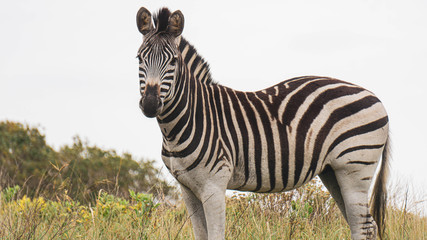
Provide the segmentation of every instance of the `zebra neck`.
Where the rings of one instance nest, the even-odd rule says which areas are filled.
[[[165,103],[163,112],[157,119],[164,137],[164,141],[172,142],[182,134],[180,127],[182,127],[190,121],[193,121],[193,117],[194,111],[201,113],[203,110],[203,106],[201,92],[205,93],[212,85],[219,86],[212,80],[208,63],[198,54],[196,50],[187,40],[182,37],[181,36],[177,43],[182,58],[180,62],[180,69],[177,74],[172,95],[167,100]],[[197,105],[197,109],[189,109]]]
[[[183,66],[178,74],[179,79],[177,79],[174,91],[175,92],[172,98],[165,102],[164,109],[161,115],[157,119],[163,134],[164,141],[178,144],[184,141],[188,138],[188,134],[183,134],[183,132],[189,125],[196,124],[195,121],[203,121],[204,116],[203,113],[205,108],[203,99],[210,87],[210,85],[196,80],[194,75],[184,66]]]

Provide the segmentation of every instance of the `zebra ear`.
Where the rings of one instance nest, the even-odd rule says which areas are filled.
[[[146,8],[142,7],[141,7],[138,12],[136,18],[137,26],[139,31],[144,35],[145,35],[153,29],[151,14]]]
[[[184,26],[184,17],[181,11],[177,10],[170,15],[168,22],[167,32],[171,33],[172,35],[176,37],[180,36],[183,30]]]

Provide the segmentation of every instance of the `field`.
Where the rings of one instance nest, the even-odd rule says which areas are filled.
[[[138,239],[193,239],[191,224],[182,200],[175,200],[171,202],[161,197],[154,198],[152,195],[130,191],[127,199],[122,198],[100,191],[94,204],[82,205],[72,199],[65,191],[57,194],[55,199],[48,200],[42,196],[30,198],[26,197],[19,187],[10,187],[1,190],[0,209],[0,239]],[[301,189],[279,194],[236,194],[227,198],[227,220],[226,239],[350,239],[350,231],[333,200],[327,192],[323,190],[319,183],[315,180]],[[392,197],[387,211],[385,239],[411,239],[416,240],[427,239],[427,218],[409,211],[408,201],[404,201],[399,204]]]
[[[90,240],[129,239],[193,239],[191,222],[179,194],[174,186],[161,177],[161,171],[155,167],[153,160],[138,159],[128,153],[118,154],[115,150],[101,148],[75,137],[73,143],[56,149],[46,143],[45,136],[37,129],[21,123],[5,121],[0,123],[0,240],[39,239],[86,239]],[[317,178],[302,188],[281,194],[235,194],[227,198],[227,210],[226,239],[350,239],[350,230],[334,202]],[[414,191],[405,184],[396,182],[390,184],[389,205],[387,213],[385,239],[400,239],[427,240],[427,213],[420,210],[427,199],[426,195],[415,197]]]

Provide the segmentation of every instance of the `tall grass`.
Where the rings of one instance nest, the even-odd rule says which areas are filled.
[[[20,191],[19,187],[1,189],[0,210],[0,239],[139,239],[193,239],[193,235],[190,220],[182,200],[178,200],[172,204],[161,198],[155,199],[152,195],[140,193],[130,192],[128,198],[118,197],[102,191],[98,193],[97,201],[93,204],[82,205],[70,198],[66,191],[56,194],[58,199],[48,200],[40,196],[32,199],[28,198]],[[280,194],[237,194],[227,198],[227,220],[226,239],[350,239],[350,231],[336,204],[327,192],[317,182],[312,182],[300,189]],[[418,240],[427,239],[427,218],[408,210],[415,207],[406,195],[407,202],[397,201],[396,196],[402,196],[402,191],[400,194],[394,193],[387,210],[385,239],[409,239]]]

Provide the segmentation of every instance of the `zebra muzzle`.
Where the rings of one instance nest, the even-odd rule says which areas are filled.
[[[151,86],[148,85],[145,90],[143,95],[140,101],[140,107],[143,113],[146,117],[152,118],[157,116],[160,112],[162,108],[162,103],[159,94],[159,85]]]

